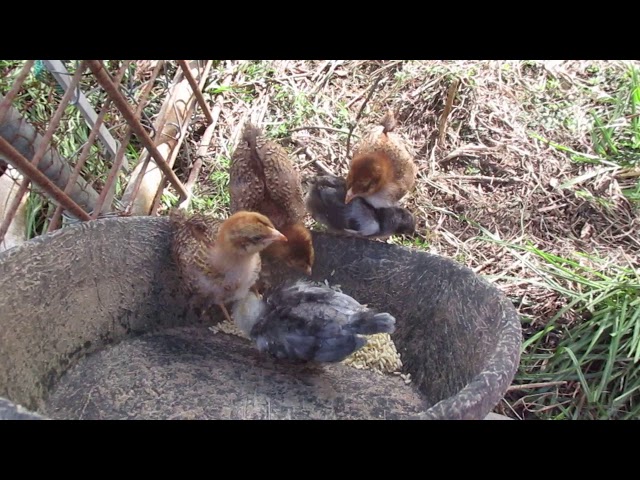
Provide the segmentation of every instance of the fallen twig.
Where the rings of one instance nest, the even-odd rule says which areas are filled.
[[[502,247],[496,255],[492,258],[484,263],[473,269],[472,270],[477,274],[484,270],[502,258],[504,251],[504,247]]]
[[[533,383],[518,385],[512,385],[508,387],[507,391],[515,391],[533,389],[542,388],[552,386],[556,386],[565,385],[568,383],[565,381],[553,381],[551,382],[547,382]]]
[[[353,131],[357,125],[358,121],[363,113],[365,107],[371,98],[379,83],[383,76],[379,75],[375,80],[369,91],[368,95],[363,102],[357,114],[355,119],[352,123],[350,127],[349,132],[347,139],[346,154],[346,158],[350,157],[349,156],[350,148],[350,142]]]
[[[448,175],[441,178],[456,180],[471,181],[504,183],[512,183],[520,180],[511,178],[490,177],[488,176],[477,175]]]
[[[317,85],[315,89],[312,91],[311,95],[316,95],[324,86],[329,80],[335,71],[337,67],[341,65],[345,61],[341,60],[332,61],[328,72],[323,78]]]
[[[616,177],[623,178],[632,178],[639,177],[640,175],[640,168],[635,168],[633,169],[629,169],[615,174]]]
[[[325,130],[339,133],[348,134],[349,134],[349,131],[345,131],[337,128],[324,126],[305,126],[303,127],[299,127],[291,129],[288,131],[291,133],[299,131],[308,130]],[[357,135],[353,135],[356,136],[357,138]]]
[[[449,87],[446,101],[445,107],[440,119],[439,126],[438,144],[442,147],[444,140],[448,118],[451,112],[456,93],[460,84],[460,79],[456,79]]]
[[[561,203],[549,206],[538,209],[538,213],[543,213],[557,209],[563,208],[568,206],[570,204],[566,203]]]
[[[442,159],[438,161],[438,165],[442,166],[461,156],[467,155],[468,156],[478,156],[473,153],[487,152],[491,151],[495,148],[482,145],[465,145],[455,150]]]
[[[293,140],[293,142],[299,145],[302,150],[309,160],[300,167],[303,169],[312,164],[314,165],[326,175],[336,176],[334,172],[328,168],[326,164],[317,158],[308,145],[305,145],[301,142],[297,140]]]
[[[196,158],[191,169],[188,179],[185,185],[188,195],[179,206],[180,209],[187,209],[190,203],[194,186],[197,181],[203,163],[203,159],[207,157],[213,134],[217,124],[223,105],[223,95],[218,95],[214,107],[211,111],[212,121],[206,129],[201,139],[200,144],[196,153]],[[233,74],[228,74],[223,80],[222,85],[227,87],[231,82]]]

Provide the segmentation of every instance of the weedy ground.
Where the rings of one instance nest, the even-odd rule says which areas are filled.
[[[520,368],[511,389],[495,411],[517,418],[640,418],[640,300],[638,212],[640,192],[640,62],[545,61],[288,61],[219,61],[211,72],[205,95],[220,112],[214,138],[196,188],[192,208],[223,217],[228,215],[228,165],[244,122],[250,117],[287,148],[304,178],[325,172],[346,175],[350,150],[364,127],[379,120],[388,107],[397,110],[398,131],[414,145],[420,172],[416,188],[405,204],[417,215],[417,235],[396,238],[392,241],[453,258],[489,279],[512,300],[522,318],[525,341]],[[181,179],[186,180],[205,124],[200,115],[194,121],[175,167]],[[178,200],[168,188],[163,198],[164,209]],[[161,104],[161,87],[150,108]],[[135,162],[137,149],[132,147],[131,160]]]

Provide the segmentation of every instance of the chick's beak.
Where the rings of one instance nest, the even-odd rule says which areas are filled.
[[[354,196],[352,189],[349,189],[346,194],[345,201],[345,203],[348,203],[355,198],[355,194]]]
[[[306,274],[309,276],[311,276],[312,272],[312,267],[310,266],[309,265],[306,269]]]
[[[288,241],[287,237],[277,230],[273,229],[270,229],[270,238],[274,241],[281,241],[286,242]]]

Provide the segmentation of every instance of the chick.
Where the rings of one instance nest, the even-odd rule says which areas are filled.
[[[350,202],[357,197],[364,198],[371,205],[376,208],[395,206],[414,187],[417,170],[412,149],[399,135],[393,132],[396,125],[394,114],[390,110],[382,119],[380,125],[374,127],[367,132],[355,148],[346,183],[347,188],[346,203]]]
[[[310,187],[306,199],[306,205],[313,218],[335,232],[344,232],[355,235],[376,238],[384,238],[396,234],[412,234],[415,230],[415,220],[412,214],[406,209],[399,207],[374,208],[362,198],[356,197],[349,203],[345,204],[346,188],[346,181],[340,177],[327,175],[325,176],[318,176],[310,180]]]
[[[395,318],[387,313],[379,313],[362,305],[354,299],[327,286],[319,286],[303,280],[288,282],[267,291],[263,299],[251,292],[243,299],[234,305],[233,315],[238,328],[256,343],[257,349],[278,358],[296,362],[340,362],[367,344],[367,340],[360,335],[371,335],[379,333],[392,333],[395,329]]]
[[[274,227],[271,221],[260,213],[240,211],[231,216],[223,222],[202,214],[187,215],[181,210],[175,209],[170,212],[170,219],[173,229],[172,254],[182,281],[182,287],[185,294],[192,296],[192,302],[202,304],[208,309],[214,304],[219,306],[227,320],[232,320],[224,304],[244,298],[257,280],[261,266],[260,252],[275,242],[286,242],[286,237]]]
[[[287,245],[275,244],[265,250],[265,255],[283,261],[290,267],[310,275],[314,259],[314,252],[310,233],[304,225],[305,209],[300,178],[285,150],[279,145],[263,136],[260,130],[248,122],[244,129],[242,138],[232,157],[229,186],[232,212],[243,210],[259,212],[268,217],[277,229],[288,237]]]

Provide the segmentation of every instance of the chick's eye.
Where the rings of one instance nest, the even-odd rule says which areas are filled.
[[[254,242],[259,242],[263,240],[265,238],[261,235],[255,235],[251,237],[251,240]]]

